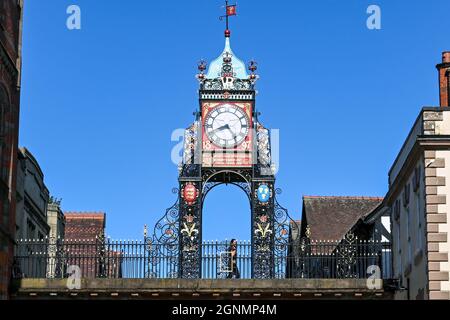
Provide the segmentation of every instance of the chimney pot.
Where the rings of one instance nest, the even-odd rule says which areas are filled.
[[[446,51],[442,53],[442,63],[438,64],[437,67],[439,75],[439,84],[440,106],[443,107],[450,107],[450,51]]]
[[[442,63],[450,63],[450,51],[446,51],[442,53]]]

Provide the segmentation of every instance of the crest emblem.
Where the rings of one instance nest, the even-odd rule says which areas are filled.
[[[257,223],[258,228],[255,231],[255,235],[259,233],[260,234],[262,238],[267,238],[265,237],[269,234],[272,234],[272,230],[270,230],[270,223],[267,223],[264,228],[260,223]]]
[[[190,183],[187,183],[184,187],[181,193],[182,198],[183,198],[188,205],[191,205],[197,200],[199,193],[198,189],[196,188],[194,184]]]
[[[267,203],[269,200],[271,196],[270,192],[270,188],[267,185],[263,184],[259,186],[257,190],[257,197],[259,201],[263,203]]]

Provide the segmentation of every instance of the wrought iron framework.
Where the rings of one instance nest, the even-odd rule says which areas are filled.
[[[202,214],[204,201],[208,193],[218,185],[227,184],[235,185],[245,192],[248,198],[251,218],[251,252],[252,278],[260,279],[285,277],[286,269],[279,264],[286,264],[285,259],[289,246],[294,245],[297,240],[289,237],[289,228],[297,223],[289,215],[287,210],[279,204],[278,199],[281,189],[276,188],[270,145],[270,132],[257,121],[257,117],[255,112],[255,129],[252,158],[257,160],[251,167],[235,168],[220,168],[202,167],[201,162],[202,154],[200,132],[200,123],[198,119],[185,131],[184,140],[183,162],[179,165],[179,188],[172,191],[178,196],[175,203],[167,209],[164,215],[155,225],[153,236],[145,240],[150,244],[162,247],[168,246],[168,252],[158,252],[159,256],[167,254],[173,270],[172,276],[183,278],[201,278],[203,274],[201,261],[202,247]],[[267,188],[267,197],[264,201],[259,198],[258,193],[260,188]],[[186,196],[186,189],[190,189]],[[254,99],[253,93],[250,98]]]
[[[167,209],[165,214],[155,225],[153,236],[145,239],[148,244],[160,248],[155,254],[166,257],[166,260],[170,262],[172,272],[171,277],[192,278],[199,278],[203,276],[201,258],[202,246],[201,229],[201,216],[205,199],[208,193],[217,186],[224,184],[235,185],[245,192],[248,198],[252,221],[251,259],[252,269],[252,278],[281,278],[285,277],[286,256],[290,245],[295,245],[296,239],[289,238],[289,229],[296,222],[290,218],[287,210],[279,204],[277,196],[281,193],[281,189],[274,189],[274,177],[254,179],[254,170],[233,170],[209,169],[201,171],[202,175],[201,179],[190,179],[184,176],[180,180],[180,189],[174,189],[177,199],[173,206]],[[183,190],[188,184],[199,190],[199,195],[195,201],[187,203],[183,197]],[[258,201],[257,190],[262,185],[268,186],[270,193],[269,201],[265,202]],[[152,258],[155,263],[159,264],[159,259]],[[164,252],[160,250],[164,247]]]

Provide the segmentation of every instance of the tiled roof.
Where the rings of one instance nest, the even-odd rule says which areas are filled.
[[[105,219],[105,213],[100,211],[98,212],[84,211],[82,212],[68,211],[63,214],[69,219]]]
[[[65,239],[71,239],[94,240],[98,236],[104,233],[106,222],[106,214],[103,212],[65,212],[64,214],[66,219],[65,232]]]
[[[302,223],[306,223],[310,228],[312,240],[341,240],[345,235],[355,224],[358,220],[371,212],[383,201],[383,197],[363,197],[341,196],[303,196],[303,202]]]

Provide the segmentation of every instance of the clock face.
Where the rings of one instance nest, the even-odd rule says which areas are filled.
[[[236,146],[243,142],[249,131],[249,119],[244,110],[232,104],[224,104],[217,107],[208,113],[205,120],[205,131],[209,139],[216,145],[220,147],[228,148]]]

